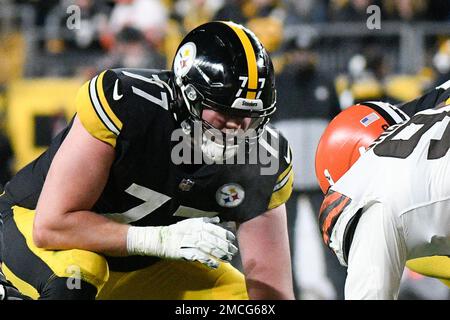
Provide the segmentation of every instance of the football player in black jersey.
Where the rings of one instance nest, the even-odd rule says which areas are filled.
[[[77,112],[68,127],[54,139],[49,149],[15,175],[0,198],[3,227],[2,269],[8,280],[28,297],[45,299],[293,299],[285,206],[292,189],[293,177],[290,150],[286,139],[267,123],[275,109],[275,83],[272,63],[261,43],[248,29],[230,22],[210,22],[196,28],[185,37],[178,48],[171,71],[139,69],[118,69],[104,71],[83,85],[76,98]],[[237,251],[233,234],[218,224],[219,220],[235,222],[244,275],[228,263]]]

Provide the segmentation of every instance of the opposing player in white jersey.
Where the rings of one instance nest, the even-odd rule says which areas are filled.
[[[349,266],[345,289],[345,299],[397,299],[400,282],[405,264],[423,274],[436,277],[448,283],[450,276],[450,216],[449,212],[450,204],[450,126],[449,84],[446,83],[424,96],[402,107],[410,113],[421,110],[410,118],[396,107],[382,103],[366,103],[350,107],[338,115],[325,131],[318,146],[316,157],[316,172],[320,185],[326,196],[320,211],[319,220],[324,241],[335,253],[342,265]]]

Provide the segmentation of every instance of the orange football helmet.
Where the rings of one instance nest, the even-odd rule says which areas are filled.
[[[347,108],[338,114],[329,124],[322,135],[316,151],[315,162],[316,177],[324,194],[328,191],[329,187],[339,180],[350,168],[357,160],[364,151],[391,125],[403,122],[409,118],[406,114],[396,107],[387,103],[379,102],[365,102]]]

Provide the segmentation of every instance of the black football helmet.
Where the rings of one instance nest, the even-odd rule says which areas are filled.
[[[175,118],[182,128],[189,130],[195,124],[201,123],[204,132],[213,129],[212,125],[202,119],[202,113],[205,107],[232,117],[252,118],[248,129],[254,129],[256,138],[261,134],[271,115],[275,112],[276,96],[274,72],[272,62],[264,47],[251,31],[240,25],[230,22],[220,22],[216,21],[201,25],[187,34],[178,47],[172,66],[178,100],[171,108]]]

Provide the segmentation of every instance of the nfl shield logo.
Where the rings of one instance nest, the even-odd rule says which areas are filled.
[[[184,192],[190,191],[194,184],[193,180],[187,179],[186,178],[182,180],[179,185],[179,189],[182,191],[186,191]]]

